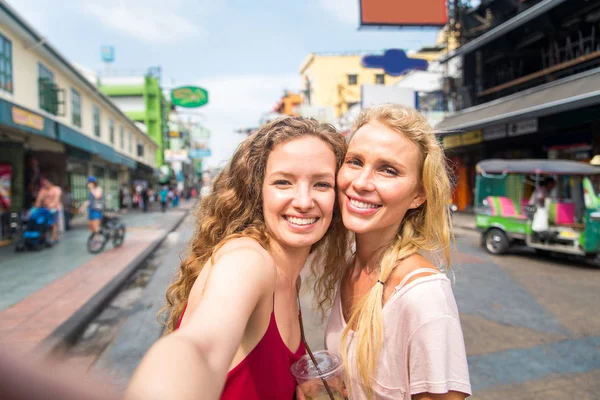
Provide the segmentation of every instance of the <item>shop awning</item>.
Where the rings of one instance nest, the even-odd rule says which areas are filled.
[[[450,115],[437,125],[436,129],[443,133],[482,128],[487,126],[529,118],[541,117],[547,115],[600,104],[600,68],[598,68],[525,91],[487,103],[465,109]]]
[[[111,163],[125,166],[132,169],[136,168],[136,161],[118,153],[111,147],[105,144],[99,142],[68,127],[58,123],[58,136],[60,141],[69,145],[93,154],[95,154],[101,158]]]

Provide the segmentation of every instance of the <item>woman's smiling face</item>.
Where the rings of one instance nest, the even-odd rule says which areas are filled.
[[[383,234],[382,239],[390,239],[396,234],[407,211],[420,205],[425,199],[420,188],[422,157],[420,148],[401,133],[377,122],[371,122],[359,128],[352,138],[344,163],[337,176],[339,198],[344,225],[350,230],[358,234],[378,231]]]

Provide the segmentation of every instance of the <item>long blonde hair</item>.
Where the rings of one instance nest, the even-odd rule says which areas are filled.
[[[263,215],[262,190],[267,161],[270,153],[278,145],[301,137],[314,136],[329,145],[336,158],[336,173],[342,165],[347,147],[345,139],[330,125],[320,123],[312,119],[295,117],[280,119],[268,123],[241,143],[227,165],[214,180],[212,193],[203,199],[197,212],[197,220],[195,233],[189,244],[189,257],[182,262],[178,273],[166,294],[167,304],[158,315],[163,317],[167,333],[176,329],[186,306],[193,285],[203,268],[223,244],[230,240],[240,237],[249,237],[254,239],[265,248],[268,248],[270,239]],[[347,241],[347,232],[342,223],[339,207],[336,200],[331,224],[323,238],[311,247],[311,252],[317,262],[325,266],[325,273],[319,277],[321,288],[318,294],[321,307],[325,307],[331,303],[335,288],[335,283],[340,279],[342,272],[338,261],[343,257],[343,246]]]
[[[394,104],[385,104],[361,111],[352,132],[371,122],[377,122],[403,135],[418,146],[421,153],[420,164],[420,185],[425,195],[425,202],[417,208],[408,210],[393,241],[383,250],[377,266],[378,279],[382,282],[386,282],[400,261],[421,251],[442,255],[442,260],[448,269],[450,262],[451,222],[448,207],[450,197],[451,185],[444,154],[433,129],[422,115],[414,109]],[[341,338],[341,352],[345,367],[349,372],[347,338],[351,327],[356,326],[355,343],[356,368],[360,383],[370,400],[373,396],[369,379],[375,371],[380,351],[383,345],[383,320],[382,316],[384,285],[375,284],[367,294],[355,306]]]

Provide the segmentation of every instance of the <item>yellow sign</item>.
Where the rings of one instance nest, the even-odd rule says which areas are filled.
[[[44,127],[44,118],[40,116],[27,111],[17,107],[12,107],[12,118],[14,123],[20,125],[26,126],[34,129],[42,131]]]
[[[454,134],[456,135],[445,136],[442,140],[442,144],[444,148],[444,149],[448,149],[452,148],[459,147],[462,145],[461,136],[460,134]]]
[[[168,136],[171,138],[181,138],[181,133],[178,131],[169,131]]]
[[[462,144],[463,146],[475,144],[480,143],[483,141],[483,134],[482,130],[475,130],[477,131],[472,131],[463,133],[462,136]]]

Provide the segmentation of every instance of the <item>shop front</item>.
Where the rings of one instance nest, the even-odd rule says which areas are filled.
[[[475,165],[482,159],[484,150],[483,143],[483,135],[481,130],[465,132],[448,135],[442,138],[442,144],[445,150],[450,169],[453,173],[454,184],[452,196],[452,203],[456,206],[459,211],[469,211],[473,203],[473,196],[475,184]]]
[[[23,210],[31,205],[39,189],[40,181],[43,176],[51,177],[58,185],[63,178],[60,167],[63,160],[64,147],[56,142],[56,123],[40,115],[0,98],[0,241],[11,239],[12,233],[9,223],[11,213],[21,214]]]

